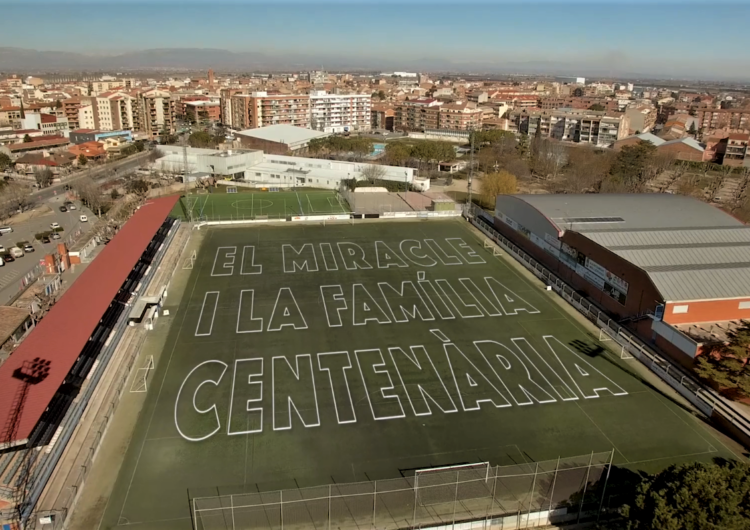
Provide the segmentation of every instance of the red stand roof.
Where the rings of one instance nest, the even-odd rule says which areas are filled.
[[[32,432],[122,285],[178,200],[178,196],[171,196],[151,200],[141,207],[86,269],[29,335],[0,367],[0,430],[4,430],[7,420],[13,413],[13,402],[22,383],[12,375],[25,361],[29,362],[38,357],[49,362],[49,373],[42,382],[30,386],[21,415],[14,442],[26,440]],[[0,443],[5,443],[6,432],[0,432]]]

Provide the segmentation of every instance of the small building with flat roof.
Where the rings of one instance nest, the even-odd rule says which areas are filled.
[[[295,152],[304,152],[310,140],[330,136],[329,133],[283,124],[278,124],[259,128],[243,130],[235,133],[244,148],[258,149],[270,154],[286,155]]]

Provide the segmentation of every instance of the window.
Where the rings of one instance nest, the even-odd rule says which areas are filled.
[[[256,171],[255,176],[260,177],[261,175],[262,174],[257,172]]]
[[[741,309],[750,309],[750,301],[740,301],[739,304],[738,308]]]
[[[675,314],[684,314],[688,313],[688,310],[689,306],[687,305],[674,305],[672,309],[672,313]]]

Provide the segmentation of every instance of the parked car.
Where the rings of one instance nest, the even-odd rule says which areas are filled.
[[[5,249],[3,245],[0,245],[0,254],[5,253],[6,250]]]
[[[47,244],[51,242],[50,238],[46,236],[43,236],[40,241],[41,241],[42,244]]]
[[[3,226],[1,227],[0,228],[0,234],[9,233],[13,232],[13,228],[9,226]]]
[[[3,257],[3,261],[6,263],[14,262],[15,260],[15,258],[10,254],[6,254],[1,257]]]
[[[61,237],[58,232],[53,232],[50,236],[51,239],[53,240],[57,240],[61,239]]]
[[[0,267],[1,267],[5,266],[5,260],[0,257]]]
[[[21,248],[15,247],[10,249],[10,254],[15,258],[19,258],[25,256],[24,252]]]
[[[35,251],[34,247],[32,245],[28,244],[26,244],[23,248],[23,249],[26,253],[30,253]]]
[[[88,220],[87,216],[85,215],[81,215],[80,217],[80,221],[83,222],[87,222]]]
[[[50,229],[54,230],[57,229],[61,228],[60,224],[57,222],[54,222],[50,223]]]
[[[60,212],[64,213],[68,211],[68,209],[64,206],[60,206],[59,209]]]
[[[78,208],[75,206],[76,205],[71,203],[71,204],[68,205],[68,209],[72,211],[76,210]]]

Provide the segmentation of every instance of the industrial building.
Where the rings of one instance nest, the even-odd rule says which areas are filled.
[[[304,153],[310,140],[330,136],[329,133],[283,124],[279,124],[260,128],[242,130],[234,133],[242,146],[249,149],[258,149],[270,154],[278,154],[282,155],[294,153]]]
[[[222,151],[211,149],[187,148],[187,174],[204,173],[222,179],[229,179],[256,187],[272,187],[277,188],[306,187],[339,190],[343,180],[356,179],[361,180],[365,178],[361,173],[371,164],[267,154],[259,150],[237,149]],[[422,191],[429,189],[429,179],[419,179],[416,175],[417,171],[412,168],[378,165],[382,174],[379,179],[408,184]],[[155,167],[161,171],[178,174],[186,172],[182,146],[160,146],[159,149],[166,155],[156,161]]]
[[[502,195],[497,198],[494,225],[498,231],[573,287],[583,292],[606,311],[631,327],[643,338],[655,344],[681,362],[688,363],[699,353],[703,344],[722,339],[740,319],[750,319],[750,228],[718,208],[689,197],[667,194],[573,194],[569,195]]]

